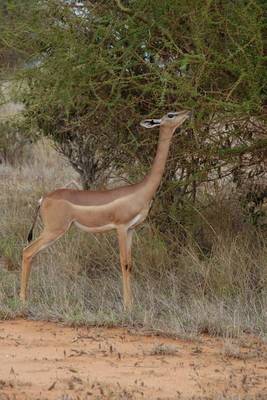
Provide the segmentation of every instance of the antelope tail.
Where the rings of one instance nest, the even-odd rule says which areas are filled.
[[[36,223],[37,218],[39,213],[40,205],[41,207],[41,203],[40,201],[36,209],[36,211],[34,217],[33,223],[31,228],[28,234],[27,240],[29,244],[32,241],[33,237],[33,230]]]

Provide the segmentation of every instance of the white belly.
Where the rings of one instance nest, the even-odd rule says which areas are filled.
[[[74,224],[79,228],[84,231],[92,233],[96,233],[107,232],[116,228],[116,225],[114,224],[109,224],[97,227],[89,227],[85,225],[78,223],[80,222],[74,221]]]

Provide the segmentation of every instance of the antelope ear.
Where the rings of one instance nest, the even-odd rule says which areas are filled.
[[[160,125],[161,121],[161,119],[147,119],[142,121],[141,120],[140,125],[143,127],[148,129],[156,127]]]

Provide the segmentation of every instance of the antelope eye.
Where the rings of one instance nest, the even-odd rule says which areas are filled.
[[[175,115],[171,113],[169,113],[168,116],[168,118],[173,118]]]

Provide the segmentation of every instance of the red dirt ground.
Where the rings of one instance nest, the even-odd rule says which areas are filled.
[[[130,333],[125,329],[91,328],[76,328],[66,327],[56,323],[22,320],[0,321],[0,400],[49,399],[66,400],[103,399],[189,399],[195,396],[202,398],[212,398],[217,394],[224,394],[228,398],[235,394],[240,396],[260,394],[267,398],[267,346],[258,339],[247,336],[229,344],[222,339],[207,337],[202,337],[197,341],[179,340],[153,336],[146,336]]]

